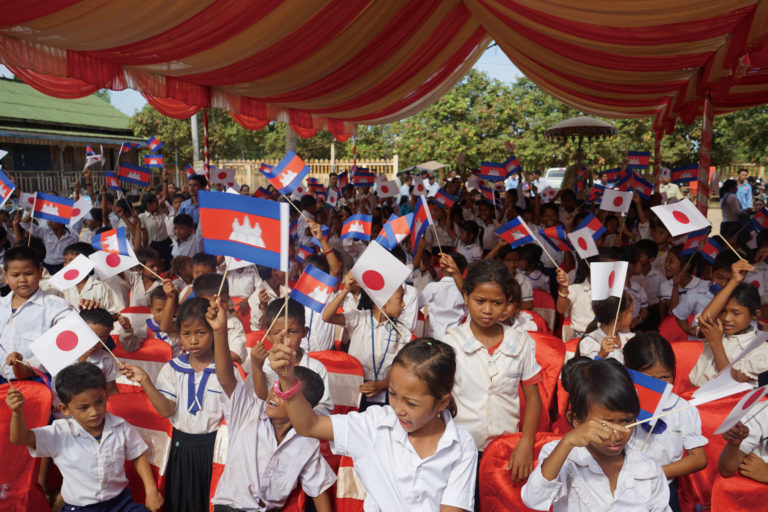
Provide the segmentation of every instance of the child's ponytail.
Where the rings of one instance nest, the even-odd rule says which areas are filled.
[[[398,352],[391,366],[400,365],[407,369],[426,384],[431,396],[438,402],[446,396],[451,396],[447,408],[451,415],[456,416],[457,408],[452,392],[455,380],[456,362],[454,349],[447,344],[429,337],[422,337],[407,344]]]

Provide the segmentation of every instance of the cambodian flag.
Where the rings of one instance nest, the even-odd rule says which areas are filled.
[[[434,197],[434,200],[444,209],[450,209],[454,204],[456,199],[445,191],[443,188],[440,188]]]
[[[194,167],[190,164],[188,164],[185,169],[188,179],[195,175],[196,174],[195,171]]]
[[[119,184],[118,180],[112,171],[104,171],[105,179],[106,183],[111,190],[116,191],[123,191]]]
[[[209,254],[228,256],[288,272],[289,234],[290,217],[288,204],[254,198],[249,196],[200,191],[198,195],[200,226],[205,252]]]
[[[326,192],[326,188],[323,184],[318,181],[314,181],[309,183],[309,187],[312,192],[316,194],[325,196],[327,194]]]
[[[515,155],[511,155],[503,164],[506,171],[506,176],[509,177],[520,172],[522,169],[520,163]]]
[[[485,161],[481,163],[480,175],[481,179],[494,182],[499,181],[505,181],[507,174],[504,164]]]
[[[639,176],[638,174],[634,173],[632,183],[632,189],[639,195],[644,199],[648,200],[652,194],[654,188],[652,184]]]
[[[572,250],[567,240],[565,232],[562,226],[558,225],[539,230],[539,233],[545,241],[547,241],[553,248],[559,252]]]
[[[611,185],[616,182],[622,169],[623,168],[613,168],[603,171],[603,172],[609,185]]]
[[[297,239],[298,233],[298,220],[294,220],[294,221],[290,223],[289,230],[289,238],[293,240]]]
[[[576,180],[574,186],[575,192],[578,194],[582,192],[585,189],[587,181],[587,173],[586,168],[582,167],[577,171],[576,176]]]
[[[92,246],[94,249],[114,254],[129,256],[131,255],[127,238],[126,228],[121,227],[111,230],[102,232],[93,236],[92,241]]]
[[[587,201],[593,203],[602,198],[603,194],[605,190],[605,187],[599,184],[594,184],[590,190],[589,195],[588,193]]]
[[[534,241],[533,233],[523,219],[518,216],[518,217],[497,228],[495,233],[507,241],[512,248],[515,248]]]
[[[148,187],[150,180],[150,170],[146,168],[125,162],[121,162],[118,175],[120,180],[124,181],[144,187]]]
[[[152,168],[152,167],[159,168],[163,167],[163,155],[156,155],[153,154],[149,155],[144,155],[144,162],[145,166]]]
[[[699,164],[692,164],[686,166],[678,167],[672,170],[671,179],[674,183],[683,184],[692,182],[697,181],[698,177]]]
[[[391,251],[410,234],[410,228],[412,224],[413,212],[399,217],[393,213],[383,227],[376,240],[381,245]]]
[[[688,234],[686,239],[680,252],[680,256],[686,256],[692,254],[698,250],[702,245],[704,243],[711,228],[706,228],[701,230],[692,232]]]
[[[640,403],[640,411],[637,417],[637,421],[642,421],[657,415],[661,412],[661,408],[665,399],[672,391],[672,385],[670,384],[637,371],[627,369],[628,372],[634,384]],[[652,428],[653,424],[648,426]]]
[[[628,151],[628,169],[644,169],[648,168],[650,161],[650,152],[644,151]]]
[[[722,250],[722,245],[714,238],[709,238],[705,244],[700,250],[702,256],[705,260],[711,264],[713,264],[716,257]]]
[[[621,169],[617,175],[614,187],[622,191],[627,191],[631,188],[635,174],[633,170],[627,169]]]
[[[341,240],[350,239],[358,239],[366,242],[370,241],[372,221],[372,215],[356,214],[350,216],[343,225],[340,238]]]
[[[576,230],[584,228],[589,228],[593,233],[593,239],[596,241],[605,233],[606,229],[598,218],[594,214],[590,213],[577,225]]]
[[[37,191],[32,216],[35,218],[47,220],[59,223],[66,225],[70,223],[74,201],[70,199],[49,194],[38,192]]]
[[[326,240],[327,240],[330,233],[330,228],[326,225],[322,225],[321,228],[322,237]],[[321,241],[314,237],[312,237],[311,241],[315,246],[320,247],[322,246]]]
[[[428,227],[433,224],[430,208],[423,196],[419,196],[415,207],[413,221],[411,228],[411,238],[412,252],[415,255],[419,242],[424,235]]]
[[[91,144],[87,144],[86,147],[86,156],[95,156],[96,154],[90,145]]]
[[[760,210],[756,212],[751,220],[751,225],[753,229],[759,232],[763,229],[768,228],[768,208],[765,207]]]
[[[303,245],[299,245],[296,251],[296,258],[299,263],[303,263],[306,258],[314,254],[314,249],[315,248]]]
[[[373,186],[375,182],[375,174],[367,169],[360,168],[357,169],[352,178],[354,186],[362,187],[365,186]]]
[[[144,145],[138,143],[132,142],[123,142],[121,146],[120,154],[125,153],[131,150],[138,149]]]
[[[11,196],[16,187],[12,180],[0,169],[0,207],[2,207]]]
[[[300,157],[290,150],[281,161],[272,169],[268,171],[261,169],[265,176],[274,187],[279,190],[281,194],[289,194],[300,185],[309,173],[309,168]]]
[[[349,185],[349,180],[347,171],[345,171],[339,174],[338,173],[337,181],[339,189],[342,193],[344,192]]]
[[[163,143],[158,139],[154,136],[152,136],[147,140],[146,145],[152,152],[156,151],[158,148],[162,148],[163,147]]]
[[[305,306],[318,313],[322,313],[326,303],[338,281],[338,279],[309,264],[304,271],[294,286],[290,293],[290,297]]]
[[[493,189],[485,185],[479,185],[479,189],[482,195],[489,203],[493,204],[495,196],[494,193]]]
[[[274,168],[274,166],[271,166],[263,162],[260,165],[260,171],[263,173],[271,172]]]
[[[263,187],[259,187],[254,193],[253,196],[257,198],[265,199],[269,199],[271,196],[268,190]]]

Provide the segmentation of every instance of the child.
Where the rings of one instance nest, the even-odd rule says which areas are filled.
[[[68,288],[62,292],[63,297],[75,308],[88,309],[95,307],[102,308],[115,315],[125,307],[122,297],[96,277],[92,270],[87,277],[74,286]],[[78,242],[67,246],[64,250],[64,266],[69,265],[78,255],[89,256],[95,251],[91,245],[83,242]]]
[[[623,363],[622,346],[635,334],[629,330],[633,317],[633,300],[625,290],[619,306],[619,298],[612,296],[600,301],[593,301],[593,307],[596,317],[587,328],[587,334],[579,341],[576,354],[592,359],[597,356],[603,359],[610,357]],[[609,332],[614,332],[614,322],[615,324],[615,335],[608,335]],[[619,312],[617,321],[617,308]]]
[[[191,257],[198,253],[203,252],[203,242],[200,234],[196,232],[196,226],[192,216],[185,213],[180,213],[174,217],[173,224],[173,234],[175,238],[172,248],[172,255],[174,258],[178,256],[187,256]]]
[[[670,250],[670,243],[672,238],[669,232],[662,222],[658,221],[651,227],[651,240],[656,243],[657,249],[657,256],[652,265],[658,271],[663,273],[665,269],[664,269],[667,252]]]
[[[183,302],[189,298],[196,296],[193,292],[193,285],[195,280],[199,277],[206,274],[216,274],[217,272],[216,256],[200,252],[196,254],[192,257],[192,282],[182,289],[179,295],[179,301]]]
[[[647,423],[634,430],[629,442],[629,448],[637,449],[660,464],[669,482],[670,492],[670,507],[673,512],[680,512],[677,478],[704,469],[707,465],[704,447],[709,441],[701,434],[701,420],[699,412],[695,407],[687,408],[688,402],[671,392],[661,406],[661,412],[683,409],[679,412],[668,415],[656,421],[664,423],[655,425],[653,434],[648,438],[649,428]],[[627,342],[623,348],[624,363],[627,368],[637,371],[670,384],[674,384],[676,363],[674,352],[670,343],[656,332],[642,332]]]
[[[506,314],[507,320],[502,322],[515,328],[526,331],[538,331],[538,327],[531,314],[522,310],[521,305],[522,300],[520,287],[514,278],[510,283],[509,288],[509,300]]]
[[[195,297],[200,297],[210,300],[218,297],[218,301],[221,307],[227,308],[230,301],[228,285],[227,281],[221,286],[223,275],[213,273],[209,273],[197,277],[194,282],[193,291]],[[243,325],[239,318],[233,311],[229,311],[227,318],[227,338],[229,346],[232,348],[231,358],[240,364],[247,359],[246,337]],[[221,293],[218,292],[221,287]]]
[[[640,265],[639,272],[630,279],[630,288],[634,289],[638,287],[644,291],[647,299],[647,316],[641,324],[640,330],[652,330],[657,328],[662,318],[659,307],[660,296],[660,284],[666,280],[664,272],[657,269],[654,265],[657,258],[658,250],[657,246],[652,240],[644,239],[636,241],[635,248],[639,252],[642,265]]]
[[[543,251],[539,245],[535,244],[526,244],[519,248],[518,252],[520,256],[520,267],[531,283],[532,288],[537,288],[550,293],[550,281],[549,276],[544,273],[541,268],[542,263]]]
[[[595,313],[592,306],[591,294],[590,269],[587,262],[583,261],[579,258],[577,262],[576,273],[573,284],[569,284],[568,274],[562,269],[557,270],[556,275],[558,287],[556,305],[556,310],[559,314],[570,317],[570,326],[563,326],[563,339],[567,341],[574,338],[583,336],[588,330],[589,324],[595,319]]]
[[[389,390],[391,406],[371,407],[364,412],[327,416],[316,415],[301,394],[297,394],[300,384],[296,382],[293,371],[296,353],[285,345],[275,345],[270,354],[270,365],[279,376],[279,385],[274,386],[275,394],[284,400],[291,424],[299,435],[330,441],[334,453],[351,457],[355,466],[355,471],[366,490],[364,510],[473,510],[477,456],[477,449],[470,435],[452,420],[456,408],[451,395],[456,367],[454,351],[444,343],[430,338],[420,338],[402,347],[393,361]]]
[[[162,282],[156,276],[161,270],[160,266],[161,262],[160,255],[153,249],[148,247],[136,250],[136,259],[145,266],[137,266],[135,270],[127,270],[124,274],[125,281],[130,289],[129,298],[129,306],[150,306],[150,301],[149,296],[153,289],[162,286]]]
[[[28,430],[24,418],[24,398],[20,390],[12,387],[7,393],[6,402],[12,411],[10,430],[11,443],[28,446],[32,457],[52,457],[63,478],[61,493],[66,504],[64,511],[100,511],[139,512],[147,509],[132,500],[124,467],[125,460],[131,460],[145,488],[147,508],[153,512],[159,511],[163,504],[163,498],[158,489],[147,458],[147,446],[134,428],[124,420],[107,412],[107,393],[105,376],[99,368],[89,362],[79,362],[64,369],[57,374],[56,391],[61,400],[58,406],[59,411],[72,418],[55,420],[51,425]]]
[[[288,302],[288,327],[286,333],[285,313],[280,313],[284,306],[284,300],[273,300],[268,307],[265,316],[267,325],[273,327],[265,336],[273,345],[284,344],[296,352],[297,357],[295,366],[310,369],[319,376],[323,384],[323,392],[313,407],[316,413],[328,415],[332,413],[334,406],[333,400],[330,394],[330,384],[328,378],[328,373],[324,365],[317,360],[309,356],[301,347],[301,342],[306,335],[307,329],[305,322],[305,311],[303,306],[290,298]],[[258,343],[251,351],[250,358],[245,361],[244,370],[251,375],[253,386],[258,397],[265,401],[269,391],[278,377],[266,361],[267,357],[267,352],[262,343]],[[276,322],[272,322],[279,314],[283,314]]]
[[[150,306],[152,317],[147,319],[135,332],[129,318],[121,315],[117,318],[121,328],[119,332],[119,340],[121,348],[128,352],[133,352],[139,350],[145,340],[152,338],[158,339],[169,344],[172,350],[172,357],[179,357],[182,353],[182,348],[179,342],[178,332],[173,324],[167,331],[162,329],[161,325],[165,316],[172,317],[176,310],[174,305],[177,297],[176,290],[171,283],[165,280],[162,288],[154,288],[150,294]],[[166,316],[165,312],[170,307],[172,312]]]
[[[467,266],[465,258],[458,254],[450,255],[442,254],[440,258],[440,265],[443,276],[439,281],[427,284],[419,295],[418,302],[419,310],[426,305],[428,309],[429,325],[429,335],[437,339],[443,339],[446,331],[455,326],[466,316],[466,306],[460,290],[457,286],[454,275],[461,277]]]
[[[504,239],[500,239],[496,247],[485,257],[490,260],[495,250],[498,249],[496,256],[507,268],[510,274],[519,285],[521,292],[521,309],[532,310],[533,306],[533,295],[531,281],[520,269],[520,256],[518,250],[511,247]]]
[[[755,323],[760,313],[760,298],[756,288],[742,282],[745,274],[753,268],[746,260],[738,260],[732,267],[732,277],[723,289],[719,291],[715,297],[699,317],[699,326],[705,338],[704,350],[689,376],[691,383],[695,386],[701,386],[722,370],[754,340],[756,333]],[[731,377],[740,382],[748,382],[757,387],[757,375],[768,370],[768,345],[763,344],[739,361],[731,368]]]
[[[183,303],[179,309],[177,322],[181,343],[187,353],[166,363],[159,372],[156,386],[141,367],[125,363],[120,373],[141,386],[160,416],[168,417],[173,427],[172,444],[167,466],[165,492],[166,510],[174,512],[199,511],[208,509],[214,445],[217,430],[223,417],[222,405],[219,399],[222,390],[215,373],[213,350],[213,332],[206,315],[211,302],[202,298],[193,298]]]
[[[178,256],[172,260],[171,267],[171,272],[172,274],[171,279],[176,289],[180,292],[188,285],[192,284],[194,280],[192,270],[192,258],[188,256]]]
[[[34,356],[29,347],[33,341],[67,315],[74,313],[72,306],[60,297],[47,294],[38,287],[43,271],[38,254],[32,247],[18,246],[8,250],[5,256],[4,265],[6,281],[12,292],[0,299],[0,325],[4,326],[0,334],[0,344],[4,351],[4,375],[10,376],[12,372],[19,378],[31,378],[35,373],[20,361],[27,361]],[[0,384],[6,380],[0,376]]]
[[[495,218],[495,213],[493,205],[484,198],[476,202],[477,211],[477,215],[474,220],[482,230],[481,246],[484,252],[490,251],[497,243],[499,237],[495,232],[499,225]]]
[[[359,387],[363,396],[360,409],[364,410],[370,404],[387,404],[387,390],[392,362],[400,348],[411,340],[411,333],[407,328],[399,324],[394,324],[388,319],[395,319],[399,317],[404,307],[403,298],[403,286],[399,287],[381,308],[375,305],[365,293],[361,291],[360,309],[345,310],[342,314],[336,313],[354,280],[350,272],[345,277],[345,287],[324,308],[322,318],[326,322],[347,327],[350,332],[350,343],[348,353],[357,359],[363,366],[365,382]]]
[[[467,261],[470,264],[483,258],[483,251],[480,245],[477,241],[478,234],[480,233],[480,228],[476,222],[470,220],[462,222],[459,232],[459,239],[456,244],[455,253],[461,254]]]
[[[727,443],[720,455],[718,463],[719,473],[726,478],[730,478],[737,474],[768,485],[768,409],[762,404],[754,406],[757,411],[748,413],[747,418],[740,422],[723,435]]]
[[[106,379],[108,395],[118,394],[118,390],[115,382],[119,374],[119,369],[114,357],[104,350],[102,343],[109,344],[112,342],[110,334],[114,326],[114,322],[110,313],[104,309],[98,308],[80,311],[81,317],[101,341],[97,343],[81,356],[78,361],[86,361],[95,364],[104,374]],[[54,386],[53,377],[51,386]]]
[[[262,329],[266,329],[269,325],[263,325],[263,315],[269,302],[275,299],[283,297],[291,291],[284,285],[285,279],[285,274],[283,271],[259,265],[257,265],[257,270],[262,282],[248,299],[248,304],[251,314],[251,330],[256,331]]]
[[[77,236],[69,231],[65,225],[57,222],[49,221],[45,221],[39,226],[32,222],[28,214],[26,219],[22,221],[21,226],[23,228],[34,236],[42,239],[46,248],[46,257],[43,266],[53,275],[63,267],[63,256],[64,248],[78,241]]]
[[[579,511],[637,510],[656,512],[668,511],[669,488],[661,465],[638,450],[625,448],[632,435],[632,429],[624,426],[633,423],[640,409],[639,400],[632,381],[626,371],[617,361],[610,359],[596,361],[581,357],[570,360],[563,368],[562,385],[569,394],[566,417],[572,428],[561,440],[547,443],[540,452],[539,463],[522,489],[521,496],[525,505],[536,510],[548,510],[551,506],[554,512]]]
[[[456,354],[456,381],[454,394],[457,405],[456,422],[472,435],[479,451],[482,452],[493,438],[503,434],[517,432],[521,415],[518,391],[520,385],[525,401],[521,439],[510,458],[509,469],[514,481],[526,480],[533,467],[533,443],[542,407],[537,385],[541,379],[540,368],[535,358],[535,343],[525,331],[502,325],[499,321],[506,312],[513,280],[504,265],[495,260],[484,260],[470,266],[463,282],[463,293],[469,314],[468,321],[448,331],[444,341],[453,348]]]
[[[710,283],[693,275],[693,270],[697,268],[699,264],[698,252],[681,259],[680,253],[683,246],[676,246],[667,251],[664,269],[666,280],[660,284],[659,291],[661,318],[664,318],[678,306],[681,297],[690,292],[706,294]]]
[[[624,291],[632,300],[633,307],[630,328],[634,328],[646,320],[649,316],[647,295],[645,290],[638,279],[632,279],[638,277],[642,277],[643,270],[648,265],[649,261],[648,255],[636,246],[633,245],[625,247],[622,251],[621,260],[628,262],[626,281],[624,287]]]

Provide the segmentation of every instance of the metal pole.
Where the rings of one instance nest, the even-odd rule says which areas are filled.
[[[200,160],[199,130],[198,125],[198,117],[197,113],[190,118],[191,124],[191,133],[193,149],[193,163]]]

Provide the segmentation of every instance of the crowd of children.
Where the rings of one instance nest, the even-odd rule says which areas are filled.
[[[168,510],[173,511],[261,511],[281,509],[298,486],[311,499],[307,506],[322,512],[333,510],[334,473],[320,445],[329,441],[332,453],[350,457],[365,492],[364,511],[480,510],[478,461],[496,437],[520,433],[508,462],[509,480],[522,483],[522,501],[531,509],[560,511],[679,510],[677,479],[707,466],[699,411],[678,395],[667,395],[660,410],[671,413],[653,427],[634,426],[641,404],[627,368],[671,384],[679,377],[671,341],[659,334],[661,325],[671,326],[680,339],[699,339],[704,348],[688,378],[699,387],[727,368],[735,381],[757,387],[768,367],[768,346],[762,346],[730,365],[763,329],[768,305],[768,229],[749,237],[750,225],[736,232],[719,254],[684,249],[685,236],[674,238],[649,207],[681,199],[669,186],[645,199],[636,193],[625,216],[603,210],[582,191],[563,190],[546,203],[537,187],[505,189],[489,197],[473,180],[420,175],[421,196],[412,175],[400,174],[400,195],[382,198],[370,187],[340,185],[334,173],[327,188],[339,195],[336,207],[310,193],[295,198],[289,272],[256,264],[229,270],[223,256],[204,253],[198,193],[210,187],[203,175],[191,176],[182,194],[164,173],[162,189],[134,204],[103,189],[97,198],[87,168],[80,186],[95,206],[83,220],[71,226],[36,220],[16,209],[1,229],[4,285],[0,313],[3,376],[12,378],[5,400],[11,411],[10,442],[28,446],[32,457],[50,458],[64,479],[60,491],[48,489],[54,509],[93,511]],[[390,218],[412,213],[425,200],[433,223],[420,240],[412,233],[390,251],[412,271],[385,302],[377,304],[349,271]],[[107,413],[108,396],[118,393],[117,380],[134,383],[173,428],[163,487],[159,490],[147,458],[147,443],[126,418]],[[543,330],[576,342],[575,354],[566,355],[560,379],[568,403],[562,413],[571,430],[542,448],[536,462],[534,445],[541,418],[550,415],[541,393],[543,371],[533,332]],[[103,280],[96,272],[61,292],[49,284],[51,276],[80,256],[92,256],[94,236],[116,227],[125,227],[140,265]],[[718,464],[722,476],[742,475],[768,484],[768,408],[730,429]],[[51,379],[29,345],[65,317],[79,314],[101,341]],[[358,410],[336,415],[328,370],[312,353],[343,350],[361,364],[363,376]],[[309,264],[339,280],[321,313],[288,297],[293,284]],[[55,398],[50,425],[27,429],[22,391],[11,384],[21,378],[48,382]],[[576,252],[542,245],[539,230],[556,227],[568,233],[591,224],[599,254],[583,261]],[[623,295],[593,301],[590,262],[628,262]],[[107,351],[114,346],[133,354],[150,338],[168,343],[173,357],[155,376],[137,363],[119,363]],[[228,429],[227,461],[214,493],[211,489],[215,442],[223,420]],[[371,215],[371,242],[342,237],[342,226],[352,214]],[[499,235],[499,227],[520,217],[534,233],[534,242],[518,245]],[[123,465],[130,459],[146,491],[144,505],[133,502]],[[143,308],[145,319],[136,325],[125,308]],[[249,350],[246,334],[259,331],[264,334]],[[39,483],[45,486],[50,465],[43,463]],[[287,201],[271,186],[267,191],[273,201]]]

